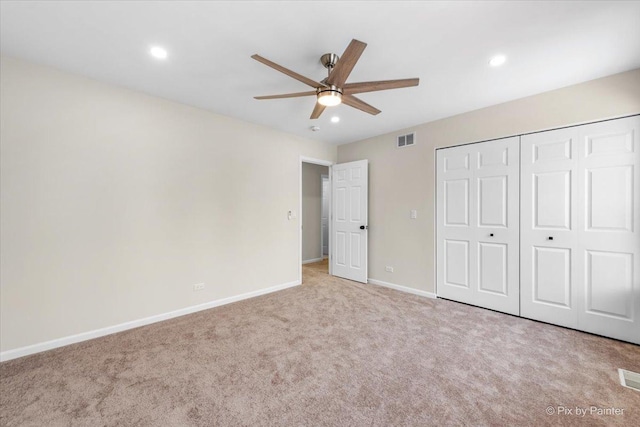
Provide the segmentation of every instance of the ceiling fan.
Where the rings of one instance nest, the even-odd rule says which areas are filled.
[[[308,78],[268,60],[256,54],[252,58],[293,78],[314,88],[313,91],[254,97],[259,100],[289,98],[315,95],[318,98],[310,118],[318,119],[326,107],[335,106],[342,103],[373,115],[378,115],[381,111],[359,99],[353,94],[416,86],[420,83],[418,78],[350,83],[345,82],[367,45],[367,44],[353,38],[341,57],[335,54],[329,53],[322,55],[320,60],[324,67],[328,69],[328,77],[318,82]]]

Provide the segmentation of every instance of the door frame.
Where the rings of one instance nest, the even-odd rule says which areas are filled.
[[[302,283],[302,169],[303,163],[309,163],[328,167],[329,171],[328,175],[329,179],[329,211],[331,216],[331,205],[331,192],[332,178],[331,167],[336,163],[326,160],[313,158],[304,156],[300,156],[299,163],[299,190],[298,194],[299,198],[298,219],[298,238],[299,242],[298,257],[298,279],[299,283]],[[328,244],[329,268],[329,274],[332,275],[331,260],[331,233],[332,229],[331,220],[329,220],[329,240]]]
[[[328,174],[322,174],[320,183],[321,187],[321,196],[320,217],[321,221],[320,238],[320,251],[321,257],[324,261],[324,236],[322,230],[322,221],[324,190],[324,183],[325,179],[328,181],[329,187],[327,191],[329,195],[328,200],[328,211],[327,228],[329,233],[331,213],[331,193],[330,168]],[[328,234],[327,239],[327,258],[328,258],[330,246],[329,241],[330,234]]]

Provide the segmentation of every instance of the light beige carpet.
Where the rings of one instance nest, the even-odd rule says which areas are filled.
[[[549,425],[636,425],[640,417],[640,392],[619,386],[617,367],[640,372],[640,347],[633,345],[442,300],[431,300],[371,285],[365,285],[328,277],[325,266],[309,265],[304,268],[304,284],[299,287],[5,363],[0,364],[0,423],[4,426],[119,426],[312,426]],[[624,415],[575,415],[575,408],[591,407],[624,409]],[[573,414],[557,414],[558,407],[572,409]]]

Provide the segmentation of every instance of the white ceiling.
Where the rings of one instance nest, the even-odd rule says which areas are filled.
[[[58,68],[313,139],[342,144],[518,98],[640,67],[640,2],[589,1],[549,2],[391,2],[186,2],[118,1],[84,2],[66,1],[24,2],[2,1],[0,8],[0,48],[3,54],[54,66]],[[315,97],[258,101],[253,96],[310,90],[307,86],[249,58],[256,53],[317,81],[327,75],[318,58],[325,52],[341,54],[353,37],[369,44],[347,82],[420,77],[420,87],[357,95],[383,112],[375,117],[343,105],[326,110],[319,120],[309,120]],[[167,47],[169,59],[161,63],[147,55],[152,43]],[[490,68],[487,61],[496,53],[506,54],[509,60],[502,68]],[[341,117],[340,124],[329,123],[333,114]],[[308,130],[312,124],[322,127],[320,133]]]

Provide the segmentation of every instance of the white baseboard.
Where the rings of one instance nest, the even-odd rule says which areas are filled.
[[[368,283],[389,288],[408,293],[416,295],[435,299],[437,297],[435,293],[428,292],[420,290],[399,285],[391,283],[369,278]]]
[[[0,353],[0,362],[6,361],[52,349],[112,334],[166,320],[204,310],[259,296],[293,287],[302,284],[299,280],[294,281],[234,296],[212,301],[205,303],[187,307],[173,311],[152,316],[107,327],[77,334],[19,348],[5,351]]]
[[[303,260],[302,263],[303,265],[306,264],[312,263],[319,262],[323,260],[323,258],[315,258],[313,259]]]

